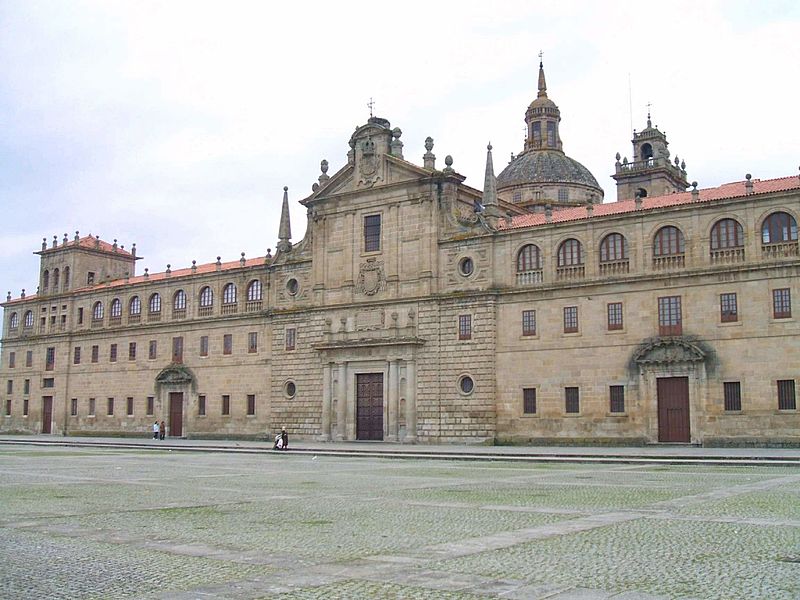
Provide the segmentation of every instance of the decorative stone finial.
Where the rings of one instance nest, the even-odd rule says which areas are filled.
[[[58,243],[57,236],[58,235],[54,235],[53,238],[52,247],[55,248],[56,248]]]
[[[241,252],[240,262],[240,266],[244,267],[246,263],[245,254],[245,252]]]
[[[95,248],[99,248],[100,246],[100,236],[98,235],[95,236],[94,244]]]
[[[353,165],[355,161],[355,139],[351,138],[349,142],[350,149],[347,154],[348,160],[348,164]],[[358,128],[356,126],[356,131]]]
[[[221,257],[219,256],[216,257],[215,269],[216,271],[220,271],[221,269]]]
[[[77,242],[78,242],[80,238],[79,237],[79,232],[77,229],[75,232],[74,241]]]
[[[143,275],[144,279],[149,279],[149,268],[145,268],[144,270],[144,274]]]
[[[7,293],[7,301],[8,303],[11,299],[11,294],[10,289]]]
[[[131,253],[134,258],[136,257],[136,243],[133,243],[131,249]]]
[[[424,168],[431,169],[435,169],[435,156],[432,152],[434,145],[434,141],[432,137],[428,136],[425,140],[425,146],[426,152],[423,156],[423,164]]]
[[[635,207],[636,211],[641,209],[643,204],[643,200],[641,196],[641,193],[637,190],[635,193],[635,197],[634,199],[635,203]]]
[[[167,264],[165,274],[166,277],[169,277],[171,274],[171,264]]]
[[[272,259],[271,248],[267,248],[266,255],[266,260],[268,260]]]
[[[277,245],[277,250],[280,252],[288,252],[292,249],[291,238],[291,233],[289,209],[288,198],[288,186],[284,186],[284,191],[279,228],[279,241]]]
[[[445,158],[445,164],[446,166],[443,172],[448,173],[453,173],[454,169],[452,168],[453,160],[452,156],[448,154]]]
[[[681,162],[680,166],[681,170],[685,172],[686,168],[686,164],[685,161],[681,161]]]
[[[327,173],[329,168],[329,164],[327,160],[323,159],[320,164],[321,174],[318,179],[319,183],[319,187],[323,186],[329,181],[330,177]]]
[[[616,161],[616,165],[622,164],[620,162],[621,156],[619,152],[617,152],[615,156]]]
[[[548,203],[548,204],[545,205],[545,217],[547,223],[552,222],[552,205]]]
[[[745,184],[746,194],[752,194],[753,192],[753,184],[751,180],[753,176],[749,173],[748,172],[745,176],[746,181]]]
[[[698,184],[695,180],[692,183],[692,189],[691,193],[692,197],[692,201],[694,202],[699,200],[699,191],[697,188]]]
[[[192,260],[191,270],[192,274],[195,274],[197,270],[196,261],[197,260]]]
[[[42,247],[41,246],[42,251],[43,251],[47,249],[47,238],[43,236]]]
[[[68,237],[67,233],[64,233],[63,236],[62,245],[67,245],[68,241]]]
[[[114,252],[116,252],[118,247],[117,243],[117,239],[114,239],[113,241],[112,248]]]
[[[590,197],[588,204],[586,205],[587,217],[592,217],[593,215],[593,205]]]
[[[498,202],[497,195],[497,186],[493,168],[492,149],[490,141],[487,147],[487,153],[484,185],[482,199],[482,203],[484,207],[492,206],[496,206]],[[450,158],[450,164],[452,164],[452,160],[449,156],[446,158]]]
[[[391,155],[402,159],[403,157],[402,148],[403,150],[403,142],[399,139],[403,133],[399,127],[395,127],[391,132],[393,138],[391,142]]]
[[[26,296],[25,288],[22,288],[20,296],[20,298],[25,298]]]
[[[538,92],[537,97],[547,97],[545,76],[543,67],[542,54],[540,50],[540,59],[538,79]]]

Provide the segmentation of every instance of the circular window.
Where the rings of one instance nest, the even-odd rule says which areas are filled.
[[[459,263],[459,271],[462,276],[466,277],[472,274],[474,270],[474,265],[473,261],[471,257],[466,257],[461,259]]]
[[[296,395],[296,384],[292,381],[287,381],[284,385],[284,392],[287,397],[292,398]]]
[[[472,393],[474,389],[474,381],[470,376],[466,375],[460,378],[459,383],[459,388],[462,394],[468,395]]]
[[[289,294],[293,296],[297,294],[299,289],[299,284],[296,279],[292,278],[292,279],[288,280],[286,287]]]

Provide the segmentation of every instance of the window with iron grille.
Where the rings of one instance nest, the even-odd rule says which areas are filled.
[[[579,398],[579,387],[565,387],[565,413],[580,413]]]
[[[733,382],[723,382],[724,400],[724,411],[741,411],[741,401],[740,382],[737,381]]]
[[[5,406],[6,410],[5,412],[6,416],[11,416],[12,412],[12,400],[7,398]]]
[[[198,415],[201,416],[205,416],[206,414],[206,396],[204,395],[199,395],[198,398]]]
[[[222,395],[222,404],[221,409],[222,415],[230,415],[230,395]]]
[[[15,364],[16,354],[15,352],[10,352],[8,356],[8,364],[9,368],[15,368]]]
[[[95,416],[96,406],[96,402],[95,398],[89,398],[88,401],[88,415],[91,416]]]
[[[623,306],[621,302],[607,304],[607,330],[619,330],[623,329]]]
[[[523,388],[523,414],[534,414],[537,412],[536,399],[536,388]]]
[[[558,191],[558,200],[561,201],[565,201],[569,200],[569,192],[567,188],[559,188]]]
[[[459,340],[467,340],[471,339],[471,315],[459,315],[459,325],[458,336]]]
[[[248,332],[248,353],[257,353],[258,349],[258,332]]]
[[[288,351],[294,350],[296,346],[296,328],[287,328],[285,332],[285,349]]]
[[[149,349],[148,356],[150,360],[153,360],[157,358],[157,341],[155,340],[150,340],[149,343]]]
[[[659,335],[665,336],[682,335],[681,296],[671,296],[669,297],[658,297],[658,304],[659,330]]]
[[[54,378],[43,378],[42,383],[42,388],[53,388],[54,386]]]
[[[536,336],[536,310],[524,310],[522,313],[522,336]]]
[[[724,293],[720,295],[720,316],[721,322],[737,322],[738,320],[737,293]]]
[[[110,348],[109,357],[110,362],[116,362],[117,360],[117,343],[112,343],[114,344],[110,344]]]
[[[54,370],[55,356],[55,347],[48,347],[46,350],[46,359],[45,370]]]
[[[26,350],[26,355],[25,366],[28,367],[32,367],[33,359],[33,351],[29,350],[27,352]]]
[[[76,398],[72,398],[71,401],[71,408],[70,412],[71,416],[77,416],[78,412],[78,399]]]
[[[564,307],[563,311],[564,333],[574,333],[578,332],[578,309],[575,305],[570,307]]]
[[[23,416],[28,416],[29,410],[29,399],[25,398],[24,400],[23,398]]]
[[[251,416],[255,415],[255,402],[256,396],[253,394],[247,394],[247,416]]]
[[[136,359],[136,342],[130,342],[129,345],[129,360],[133,361],[134,360]]]
[[[30,394],[30,379],[24,379],[23,386],[23,396],[24,394],[26,396]]]
[[[127,416],[133,416],[134,414],[134,401],[133,397],[127,397],[126,402],[126,412]]]
[[[110,396],[107,400],[107,415],[109,416],[113,416],[114,412],[114,398]]]
[[[223,334],[223,354],[228,355],[232,354],[232,334]]]
[[[13,380],[7,380],[7,394],[10,395],[13,393]]]
[[[172,337],[172,362],[180,365],[183,361],[183,336]]]
[[[784,318],[791,318],[791,303],[790,288],[774,289],[773,292],[773,315],[775,319]]]
[[[91,351],[91,362],[96,364],[99,360],[99,346],[97,345],[93,345]]]
[[[154,397],[150,396],[151,397],[147,397],[146,404],[146,414],[151,417],[154,413]]]
[[[75,346],[73,352],[73,364],[76,365],[80,364],[81,360],[81,347],[77,346]]]
[[[209,351],[208,340],[208,336],[200,336],[200,357],[204,357],[208,356]]]
[[[778,396],[778,410],[796,410],[795,385],[795,380],[777,380]]]
[[[381,222],[381,215],[364,216],[364,251],[367,252],[380,251]]]
[[[609,385],[610,411],[612,413],[625,413],[624,386],[620,385]]]

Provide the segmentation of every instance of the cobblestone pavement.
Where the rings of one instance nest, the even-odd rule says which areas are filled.
[[[407,598],[441,600],[500,598],[519,599],[800,599],[800,467],[607,464],[556,464],[333,457],[277,453],[241,454],[0,445],[0,597],[19,599],[64,598],[210,600]]]

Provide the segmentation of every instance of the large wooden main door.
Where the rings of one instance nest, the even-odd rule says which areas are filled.
[[[358,440],[383,440],[383,373],[374,373],[370,374],[356,374],[357,400],[357,414],[356,423]]]
[[[663,442],[690,442],[689,395],[688,377],[673,377],[671,378],[657,378],[658,427],[658,441]]]
[[[42,399],[42,433],[47,434],[51,433],[52,418],[53,400],[52,396],[44,396]]]
[[[169,392],[169,433],[171,437],[181,437],[182,435],[183,398],[183,392]]]

